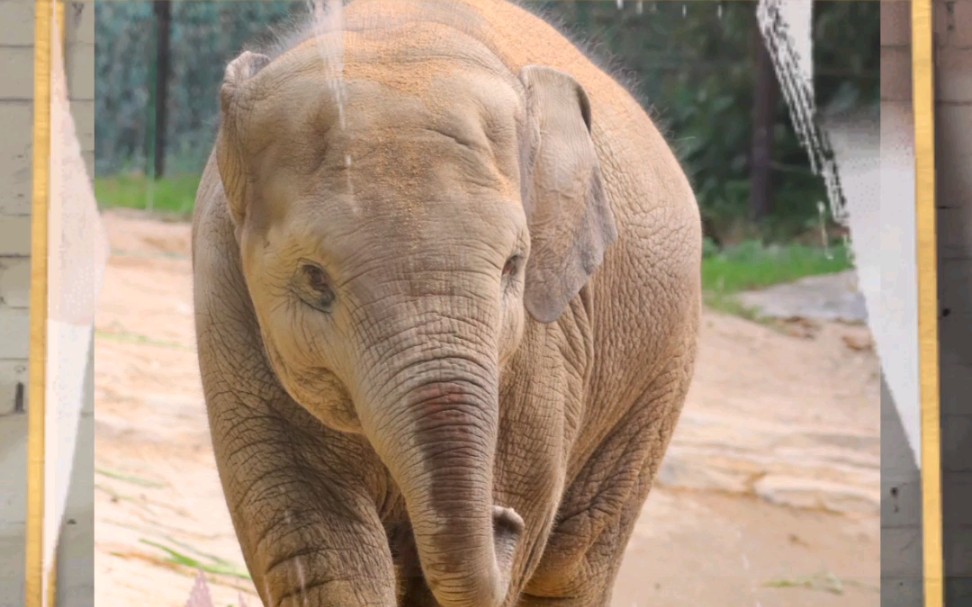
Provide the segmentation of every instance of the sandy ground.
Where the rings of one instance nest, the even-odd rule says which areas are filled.
[[[866,328],[830,323],[792,324],[782,330],[706,311],[696,377],[669,454],[628,547],[614,596],[615,607],[781,606],[794,607],[877,606],[879,599],[879,371]],[[250,606],[258,603],[247,580],[231,575],[244,569],[222,495],[211,450],[194,349],[188,226],[111,212],[105,218],[113,249],[97,318],[96,359],[96,604],[102,606],[182,607],[192,587],[195,569],[171,561],[189,558],[231,574],[207,574],[217,606],[238,605],[241,591]]]

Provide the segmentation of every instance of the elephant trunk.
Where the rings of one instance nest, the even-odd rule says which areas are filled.
[[[424,577],[437,602],[443,607],[499,607],[507,595],[514,552],[524,523],[513,510],[492,504],[493,470],[498,421],[497,379],[491,365],[478,365],[467,355],[440,355],[433,360],[408,364],[390,381],[382,384],[397,386],[371,402],[369,414],[361,415],[364,431],[403,492]]]

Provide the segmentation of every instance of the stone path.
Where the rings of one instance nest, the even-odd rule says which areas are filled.
[[[867,311],[864,298],[858,289],[856,272],[852,271],[833,274],[808,277],[795,282],[741,294],[737,298],[743,305],[756,311],[760,317],[784,320],[802,319],[809,320],[854,323],[865,323],[867,319]]]

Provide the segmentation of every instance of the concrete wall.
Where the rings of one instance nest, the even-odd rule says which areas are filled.
[[[949,607],[972,603],[972,243],[972,0],[935,0],[936,73],[936,162],[938,197],[939,272],[942,429],[943,521],[946,596]]]
[[[32,166],[34,2],[30,0],[0,0],[0,70],[5,75],[0,81],[0,607],[23,606],[24,554],[24,527],[26,504],[26,480],[27,376]],[[73,475],[60,551],[58,605],[74,607],[93,605],[93,406],[90,380],[79,430]],[[89,174],[94,172],[94,6],[92,1],[66,3],[65,13],[67,30],[66,65],[73,112]],[[90,355],[86,373],[91,377]]]
[[[914,161],[910,33],[910,3],[902,1],[881,2],[881,250],[886,251],[882,265],[881,327],[892,332],[894,348],[882,352],[882,401],[881,438],[882,525],[881,546],[882,572],[881,607],[920,607],[922,603],[922,553],[920,476],[916,455],[920,450],[917,338],[917,277],[915,264]],[[912,349],[900,344],[914,344]]]
[[[25,492],[26,474],[26,396],[28,341],[29,278],[32,130],[34,3],[28,0],[0,0],[0,65],[5,76],[0,81],[0,185],[0,607],[23,606]]]
[[[935,0],[936,149],[942,433],[943,528],[946,606],[972,604],[972,200],[972,0]],[[882,397],[882,483],[884,490],[882,514],[882,607],[921,606],[920,476],[914,459],[901,449],[910,425],[909,418],[917,403],[901,403],[900,395],[886,389]],[[888,177],[904,169],[884,148],[910,146],[911,113],[910,50],[908,46],[908,3],[886,1],[882,6],[882,172]],[[887,225],[901,224],[912,230],[915,223],[899,221],[891,215],[901,202],[895,190],[882,188],[882,221]],[[899,285],[884,280],[883,291],[899,295]]]

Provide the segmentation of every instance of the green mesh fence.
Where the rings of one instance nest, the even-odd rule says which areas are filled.
[[[681,157],[694,184],[708,226],[750,215],[754,97],[758,94],[756,61],[760,40],[756,30],[755,2],[625,2],[620,10],[615,1],[523,1],[526,6],[547,16],[629,87],[660,124]],[[218,122],[218,89],[225,65],[248,44],[309,13],[305,2],[172,0],[170,10],[170,43],[164,148],[166,176],[198,175],[209,153]],[[152,2],[107,0],[96,3],[96,85],[97,89],[96,170],[100,178],[132,172],[152,175],[156,115],[157,19]],[[879,78],[879,2],[815,2],[815,75],[818,106],[832,112],[877,107]],[[800,147],[782,96],[776,97],[772,119],[772,192],[771,219],[793,234],[819,224],[817,202],[827,197],[820,179],[812,174],[805,150]]]
[[[201,171],[211,146],[218,121],[218,89],[225,66],[245,45],[267,34],[268,28],[283,25],[290,16],[307,11],[303,2],[175,1],[171,4],[169,83],[167,104],[166,159],[167,174]],[[96,83],[97,87],[96,170],[99,176],[125,171],[143,171],[150,165],[156,100],[153,95],[156,63],[156,19],[152,2],[136,1],[108,1],[96,3]]]

